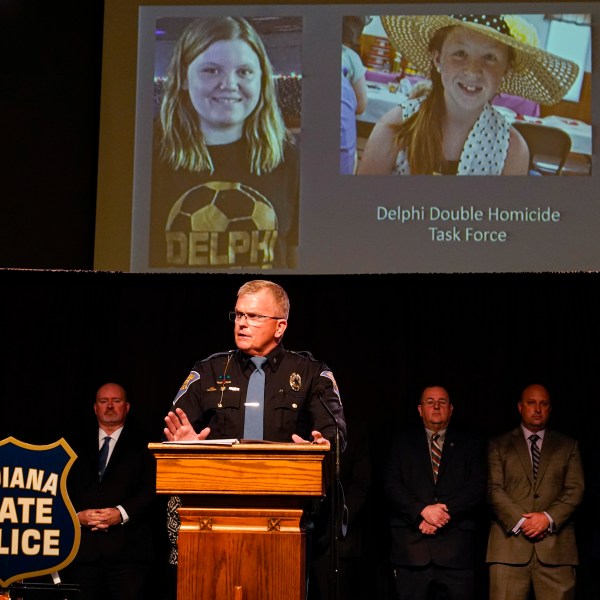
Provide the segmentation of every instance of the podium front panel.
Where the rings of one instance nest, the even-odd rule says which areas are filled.
[[[306,535],[303,528],[304,508],[324,495],[324,464],[330,450],[319,445],[275,444],[222,445],[202,444],[149,444],[157,462],[157,493],[181,496],[182,505],[179,512],[181,523],[178,542],[179,559],[177,593],[178,600],[304,600],[306,592]]]
[[[302,510],[233,510],[190,508],[180,508],[181,525],[179,541],[178,598],[187,600],[204,598],[233,599],[237,592],[243,600],[305,600],[305,535],[301,529]]]

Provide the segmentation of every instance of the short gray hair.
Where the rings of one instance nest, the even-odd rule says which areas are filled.
[[[271,281],[265,280],[252,280],[242,285],[239,289],[237,295],[238,298],[245,295],[258,293],[262,290],[268,290],[272,295],[276,303],[278,308],[281,313],[281,317],[287,320],[289,316],[290,306],[289,298],[285,290],[279,285]]]

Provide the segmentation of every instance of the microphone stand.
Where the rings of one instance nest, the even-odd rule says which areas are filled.
[[[338,508],[340,499],[341,473],[341,456],[340,433],[338,422],[333,413],[323,399],[321,394],[319,398],[321,403],[332,419],[335,426],[335,433],[333,447],[333,453],[330,460],[332,464],[333,479],[331,484],[330,523],[330,569],[328,574],[329,592],[329,596],[330,600],[339,600],[339,550],[338,546],[339,534],[341,527]]]

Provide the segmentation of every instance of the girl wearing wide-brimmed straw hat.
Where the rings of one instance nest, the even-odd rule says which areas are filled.
[[[500,92],[516,95],[544,104],[555,104],[565,95],[575,80],[579,69],[576,64],[535,47],[514,37],[505,18],[500,15],[427,15],[423,16],[382,16],[381,21],[393,46],[417,70],[430,78],[431,84],[423,96],[411,99],[390,111],[378,122],[369,138],[360,162],[358,174],[446,174],[469,175],[527,175],[529,155],[525,141],[503,116],[490,105],[491,99]]]

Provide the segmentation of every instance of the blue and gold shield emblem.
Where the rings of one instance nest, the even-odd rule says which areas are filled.
[[[7,586],[17,580],[59,571],[73,560],[79,547],[80,537],[80,527],[75,511],[67,493],[66,482],[68,473],[77,457],[64,439],[48,445],[31,445],[10,437],[0,441],[0,586]]]

